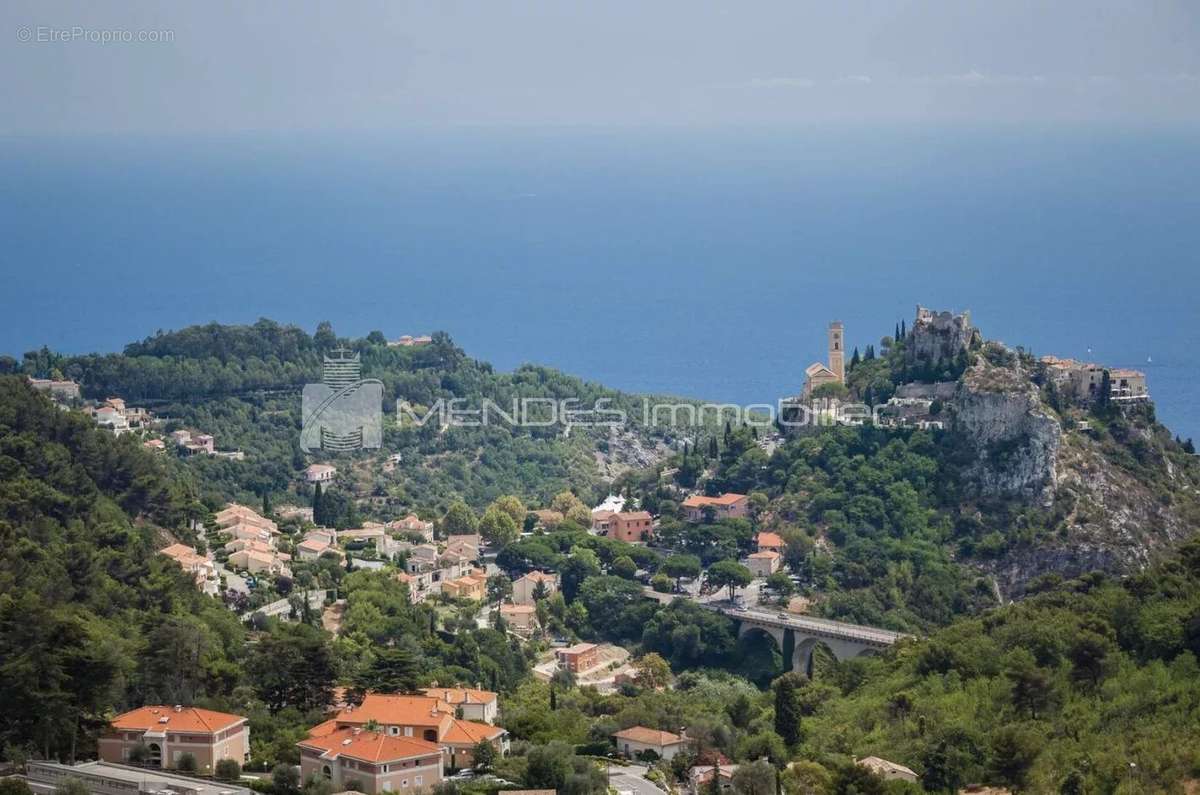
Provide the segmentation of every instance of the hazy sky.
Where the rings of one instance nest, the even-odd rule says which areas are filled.
[[[632,0],[435,0],[376,3],[142,2],[59,2],[7,0],[0,9],[0,132],[218,132],[242,130],[386,129],[428,124],[778,124],[906,122],[1171,124],[1200,122],[1200,1],[1010,0],[923,2]],[[134,41],[95,42],[107,30],[134,37]],[[146,35],[169,41],[137,41]]]

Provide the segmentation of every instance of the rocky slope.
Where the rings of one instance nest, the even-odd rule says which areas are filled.
[[[1051,408],[1043,398],[1037,365],[1010,352],[998,356],[986,350],[964,374],[949,407],[953,431],[969,456],[962,472],[967,495],[985,504],[1008,500],[1007,512],[1039,530],[982,567],[995,577],[1005,597],[1020,596],[1034,580],[1051,573],[1068,579],[1095,569],[1127,574],[1145,567],[1159,555],[1200,530],[1200,461],[1173,441],[1168,431],[1154,420],[1152,404],[1133,405],[1098,414],[1085,407]],[[1016,536],[1029,527],[1009,526],[1004,532]]]
[[[997,367],[982,359],[961,378],[953,403],[952,428],[975,457],[965,474],[979,496],[992,497],[1014,496],[1048,505],[1052,502],[1056,486],[1056,462],[1062,435],[1061,423],[1042,404],[1036,387],[1018,364],[1011,368]]]

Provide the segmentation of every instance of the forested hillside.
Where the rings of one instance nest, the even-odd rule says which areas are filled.
[[[245,462],[199,458],[188,463],[198,471],[203,495],[210,504],[233,498],[256,503],[265,493],[279,501],[286,499],[307,459],[299,448],[301,387],[321,380],[322,355],[340,347],[360,355],[363,376],[384,382],[385,449],[402,457],[395,472],[386,477],[368,450],[354,464],[357,489],[407,506],[442,509],[459,496],[478,509],[506,492],[544,500],[567,487],[586,494],[602,489],[595,454],[609,448],[608,430],[576,426],[568,436],[562,424],[520,427],[497,421],[486,427],[439,428],[436,418],[423,427],[399,422],[392,410],[397,400],[407,401],[419,417],[439,401],[462,400],[458,407],[478,410],[485,399],[510,413],[515,398],[575,399],[581,409],[591,409],[600,399],[629,415],[631,433],[651,446],[671,436],[669,428],[643,429],[641,396],[626,395],[540,366],[525,365],[510,373],[497,373],[489,364],[469,358],[445,333],[435,333],[427,346],[389,347],[380,331],[361,339],[338,338],[328,324],[322,324],[313,336],[296,327],[263,320],[251,326],[206,325],[165,332],[127,346],[122,354],[64,356],[44,349],[24,355],[22,372],[38,378],[56,374],[81,382],[85,397],[101,399],[117,395],[133,405],[146,406],[168,421],[165,430],[188,426],[216,436],[219,448],[246,452]]]
[[[294,742],[323,717],[335,685],[409,689],[420,683],[481,679],[498,688],[514,687],[528,672],[528,661],[519,646],[499,632],[439,618],[431,607],[410,605],[405,589],[387,573],[333,571],[338,589],[347,602],[344,630],[336,642],[316,625],[264,622],[251,632],[222,602],[202,594],[173,561],[156,553],[172,534],[190,540],[189,519],[205,512],[157,459],[131,437],[116,439],[81,414],[63,411],[16,376],[0,376],[0,704],[0,747],[11,760],[31,755],[66,759],[94,755],[96,733],[114,713],[146,703],[186,703],[233,711],[251,717],[254,759],[261,765],[295,757]]]

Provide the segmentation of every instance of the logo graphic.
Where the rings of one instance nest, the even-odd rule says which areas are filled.
[[[383,383],[376,379],[361,380],[360,355],[344,349],[338,349],[323,357],[322,383],[305,385],[302,395],[302,425],[300,445],[302,450],[309,452],[319,449],[337,451],[380,448],[382,443],[382,413]]]

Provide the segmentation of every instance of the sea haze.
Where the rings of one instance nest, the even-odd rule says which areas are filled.
[[[1163,421],[1182,436],[1200,437],[1200,311],[1200,139],[1195,130],[1099,132],[1086,128],[1028,131],[967,129],[571,130],[457,129],[374,135],[139,139],[135,138],[0,139],[0,226],[4,294],[0,349],[16,355],[43,344],[70,352],[111,351],[156,331],[209,321],[252,322],[263,315],[309,328],[328,318],[342,335],[448,332],[470,353],[506,369],[531,360],[617,387],[741,402],[769,402],[799,389],[805,365],[824,356],[824,329],[831,318],[845,321],[848,346],[864,347],[914,315],[915,304],[970,311],[986,336],[1031,349],[1144,369]]]

